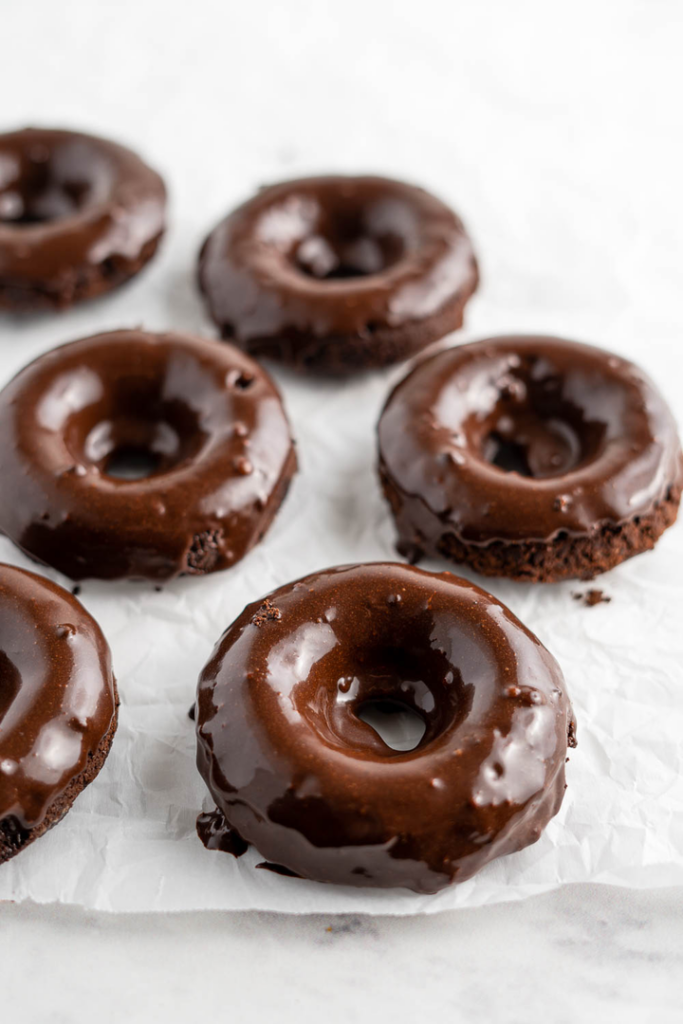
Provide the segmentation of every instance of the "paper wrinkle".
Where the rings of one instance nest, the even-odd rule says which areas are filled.
[[[300,468],[285,502],[263,542],[236,567],[208,577],[179,579],[158,592],[149,584],[82,583],[80,599],[99,622],[111,646],[121,699],[120,723],[106,766],[58,826],[0,869],[0,899],[68,902],[109,911],[261,909],[274,911],[412,914],[511,901],[579,881],[646,887],[683,884],[683,526],[669,529],[656,548],[590,583],[533,586],[475,579],[507,604],[553,653],[563,670],[578,722],[578,745],[567,765],[568,788],[562,808],[535,846],[492,863],[470,880],[433,896],[322,885],[253,869],[262,858],[253,849],[240,859],[204,849],[194,830],[196,815],[211,803],[195,765],[194,724],[188,719],[198,676],[220,635],[247,603],[302,575],[334,564],[396,558],[391,519],[376,477],[375,427],[383,402],[405,368],[396,369],[336,382],[275,370],[297,441]],[[555,154],[567,123],[559,109],[548,119],[537,91],[528,101],[509,92],[516,79],[494,62],[487,64],[486,93],[466,89],[468,104],[457,104],[467,146],[443,141],[443,107],[439,103],[406,133],[404,120],[378,119],[372,138],[339,131],[334,118],[320,118],[313,138],[302,132],[297,157],[285,166],[276,154],[277,125],[259,127],[259,139],[211,132],[217,156],[198,189],[192,152],[166,107],[157,130],[134,120],[117,130],[158,164],[176,190],[172,229],[157,259],[126,289],[56,317],[0,318],[0,385],[41,351],[96,331],[139,325],[216,335],[200,307],[193,266],[205,232],[224,212],[263,182],[309,172],[323,163],[350,171],[370,165],[432,188],[463,215],[482,261],[482,289],[467,308],[467,327],[445,343],[528,330],[599,344],[639,363],[665,392],[682,424],[679,267],[680,231],[666,189],[641,189],[629,170],[639,155],[631,147],[620,174],[588,107],[569,170]],[[0,559],[38,571],[70,588],[70,581],[32,563],[2,537]],[[651,106],[637,123],[642,153],[651,152],[657,126]],[[573,597],[593,586],[603,589],[612,602],[589,607]],[[491,123],[488,158],[478,148],[482,125]],[[310,95],[288,78],[288,86],[305,106]],[[374,102],[373,79],[365,78],[362,100]],[[621,127],[633,138],[630,108]],[[101,124],[102,133],[117,135],[116,125]],[[492,153],[512,153],[505,167]],[[449,75],[461,74],[448,56]]]

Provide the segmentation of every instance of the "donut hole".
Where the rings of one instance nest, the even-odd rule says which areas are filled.
[[[111,181],[111,171],[105,158],[86,142],[77,139],[49,146],[44,143],[33,142],[19,153],[4,154],[0,148],[0,222],[19,227],[48,223],[70,217],[102,198],[108,193]]]
[[[159,452],[148,449],[142,449],[129,446],[122,446],[111,451],[105,460],[104,469],[105,475],[117,479],[130,480],[145,479],[158,473],[162,457]]]
[[[356,711],[357,718],[372,727],[387,746],[396,751],[409,751],[418,747],[427,729],[427,723],[414,709],[398,700],[382,698],[364,702]]]
[[[584,455],[580,437],[571,424],[553,418],[545,419],[528,414],[516,420],[503,413],[496,422],[497,429],[488,434],[484,441],[483,454],[484,460],[505,472],[515,472],[522,476],[536,478],[545,478],[567,473],[583,461]]]
[[[76,465],[94,467],[104,476],[123,481],[134,481],[161,475],[177,468],[196,456],[204,446],[207,436],[199,421],[200,412],[179,397],[163,399],[163,380],[149,380],[123,377],[111,384],[110,390],[95,401],[77,410],[69,409],[61,426],[61,435],[66,449]],[[60,395],[69,395],[61,383]],[[61,408],[54,414],[60,416]]]
[[[379,636],[366,645],[350,640],[346,650],[317,662],[307,680],[296,688],[295,700],[298,711],[326,742],[346,752],[365,753],[373,757],[389,757],[401,752],[421,750],[467,713],[469,697],[459,672],[440,651],[411,645],[408,638],[405,646],[398,647],[387,637]]]
[[[484,457],[487,462],[507,472],[516,472],[520,475],[530,477],[532,473],[528,462],[526,448],[521,444],[502,437],[498,432],[493,432],[487,438],[485,444]]]
[[[295,262],[298,269],[307,276],[321,281],[338,280],[371,276],[382,272],[398,261],[403,254],[403,247],[399,239],[389,236],[377,238],[366,236],[346,239],[342,237],[331,239],[321,235],[312,235],[301,242],[296,251]]]
[[[142,418],[138,415],[115,415],[98,420],[88,431],[82,441],[82,456],[87,463],[98,468],[103,475],[120,480],[138,480],[160,475],[170,471],[197,454],[203,444],[203,435],[189,409],[161,409],[157,410],[158,417]]]
[[[583,408],[564,394],[564,378],[550,371],[539,373],[537,361],[529,360],[531,364],[505,374],[492,391],[494,398],[486,414],[472,416],[465,429],[483,461],[503,472],[514,473],[527,478],[542,479],[565,475],[594,458],[600,450],[605,434],[605,423],[591,419]]]
[[[316,208],[316,215],[305,222],[304,230],[294,239],[290,254],[291,262],[298,271],[308,277],[322,282],[368,277],[383,273],[400,261],[415,242],[417,230],[415,213],[409,205],[402,200],[354,195],[353,190],[333,187],[326,198],[322,199]]]

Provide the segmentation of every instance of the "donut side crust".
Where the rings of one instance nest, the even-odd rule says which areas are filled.
[[[245,341],[236,336],[232,326],[219,324],[222,339],[233,343],[257,359],[269,358],[288,365],[299,371],[313,371],[339,376],[364,370],[380,369],[409,359],[430,345],[463,326],[465,306],[478,286],[478,272],[474,263],[471,280],[436,313],[419,321],[412,321],[396,326],[368,324],[363,332],[344,335],[337,334],[316,338],[311,335],[285,333],[272,337],[256,337]]]
[[[224,557],[221,553],[219,541],[214,535],[214,531],[210,530],[195,534],[185,557],[185,565],[176,575],[183,576],[188,575],[197,576],[206,575],[214,571],[230,568],[235,562]],[[258,531],[252,542],[245,551],[243,557],[263,540],[286,498],[298,467],[296,448],[292,446],[282,470],[280,477],[271,494],[258,522]]]
[[[576,579],[588,581],[629,559],[653,548],[663,533],[676,521],[681,498],[681,486],[672,484],[663,500],[654,505],[650,511],[619,524],[601,524],[591,535],[577,536],[562,532],[548,542],[538,541],[513,542],[498,540],[485,544],[470,544],[457,537],[443,522],[443,532],[437,537],[426,537],[412,523],[403,506],[403,499],[390,480],[384,467],[380,465],[380,477],[384,494],[392,510],[399,535],[397,550],[414,565],[427,555],[441,556],[454,563],[467,565],[482,576],[503,577],[522,582],[545,583]]]
[[[108,257],[98,264],[73,267],[58,283],[50,281],[29,283],[16,281],[0,276],[0,312],[22,313],[46,310],[64,310],[75,304],[109,292],[136,276],[154,256],[164,234],[163,230],[154,238],[145,243],[139,253],[132,259],[119,255]]]
[[[8,818],[0,821],[0,865],[19,853],[59,822],[68,812],[78,796],[98,775],[108,756],[118,723],[118,710],[120,702],[115,679],[113,683],[115,706],[114,715],[108,731],[102,738],[95,752],[89,755],[88,762],[84,770],[72,779],[66,788],[52,804],[42,822],[34,828],[28,829],[21,826],[15,818]]]

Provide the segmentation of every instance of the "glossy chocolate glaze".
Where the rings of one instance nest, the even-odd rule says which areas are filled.
[[[0,287],[11,288],[17,304],[25,291],[27,305],[35,299],[36,289],[57,303],[69,301],[79,274],[101,267],[115,278],[125,278],[128,264],[137,266],[142,253],[159,239],[164,229],[166,193],[162,179],[132,151],[108,140],[69,131],[33,128],[0,135]]]
[[[196,824],[197,832],[205,847],[210,850],[218,850],[231,854],[236,857],[242,856],[247,850],[249,844],[234,830],[229,827],[222,812],[216,810],[212,812],[203,813],[198,816]]]
[[[50,808],[74,778],[82,773],[111,727],[117,710],[109,649],[98,625],[73,596],[47,579],[8,565],[0,565],[0,823],[12,817],[26,830],[40,825]]]
[[[676,425],[669,409],[650,379],[631,362],[596,348],[548,337],[500,337],[443,351],[419,363],[390,395],[378,424],[380,472],[400,497],[400,534],[424,537],[424,550],[432,553],[444,530],[471,544],[485,544],[495,541],[549,540],[562,532],[577,536],[645,514],[683,483],[683,465]]]
[[[83,339],[46,353],[19,373],[0,394],[0,479],[0,527],[25,552],[76,579],[88,577],[167,579],[180,574],[200,574],[226,568],[239,560],[263,536],[282,500],[297,463],[289,428],[278,391],[264,370],[234,347],[187,335],[120,331]],[[148,461],[150,474],[143,479],[121,479],[111,474],[120,456]]]
[[[377,177],[326,176],[287,182],[264,189],[225,218],[207,238],[200,258],[199,277],[211,314],[225,336],[250,351],[305,365],[308,354],[316,353],[321,339],[337,339],[339,344],[355,338],[372,340],[373,333],[428,321],[455,301],[460,309],[477,285],[477,268],[471,244],[460,219],[438,199],[417,187]],[[440,336],[425,329],[415,350]]]
[[[304,877],[352,885],[401,886],[428,893],[471,876],[493,858],[533,843],[563,801],[567,743],[574,744],[574,724],[560,669],[550,654],[507,608],[479,588],[448,573],[436,575],[406,566],[379,563],[330,569],[290,584],[248,607],[222,636],[201,676],[198,689],[198,766],[225,821],[268,860]],[[389,699],[413,709],[426,723],[425,735],[413,751],[392,750],[358,714],[368,702]]]

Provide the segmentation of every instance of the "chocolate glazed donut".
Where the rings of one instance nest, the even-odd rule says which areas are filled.
[[[23,370],[0,394],[0,528],[31,557],[53,566],[72,578],[144,578],[160,581],[182,574],[203,574],[232,566],[264,535],[283,499],[297,463],[281,396],[265,371],[235,347],[187,335],[119,331],[83,339],[46,353]]]
[[[488,340],[439,353],[419,363],[390,395],[379,422],[379,473],[398,528],[399,551],[415,562],[426,553],[468,564],[480,573],[533,581],[553,581],[571,578],[588,579],[649,548],[676,519],[683,481],[683,462],[676,424],[664,400],[646,374],[627,361],[597,348],[547,337],[508,337]]]
[[[28,129],[0,135],[0,310],[18,311],[67,307],[73,303],[109,291],[136,274],[154,255],[164,230],[166,192],[162,179],[131,150],[104,139],[73,132],[48,129]]]
[[[211,314],[223,336],[255,355],[276,358],[299,368],[339,373],[384,366],[406,358],[462,325],[464,306],[478,284],[478,271],[471,244],[460,219],[444,204],[422,189],[384,178],[331,176],[297,180],[266,188],[223,220],[208,237],[200,254],[199,281]]]
[[[0,863],[9,860],[59,821],[65,815],[80,792],[97,776],[108,754],[116,728],[118,699],[111,667],[109,649],[98,625],[72,595],[47,579],[8,565],[0,565]]]
[[[306,878],[358,886],[401,886],[428,893],[469,877],[494,858],[532,844],[559,808],[564,794],[567,745],[574,746],[574,722],[560,669],[550,654],[505,606],[479,588],[448,573],[437,575],[401,565],[370,564],[335,568],[306,577],[247,607],[222,637],[199,680],[197,710],[198,766],[218,809],[212,821],[200,820],[208,845],[238,852],[251,842],[268,861]],[[373,703],[388,701],[418,713],[427,728],[417,748],[404,753],[391,749],[359,715]],[[222,843],[220,829],[234,829]]]

